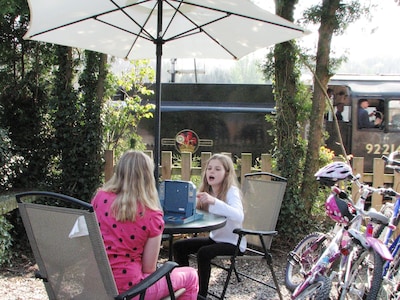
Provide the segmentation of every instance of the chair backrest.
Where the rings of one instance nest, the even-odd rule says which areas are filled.
[[[243,227],[247,229],[269,231],[275,229],[285,191],[287,182],[286,178],[281,177],[267,172],[259,172],[257,173],[250,173],[245,175],[245,180],[243,186],[243,203],[245,215],[244,225]],[[258,246],[261,246],[259,238],[254,236],[246,236],[248,243]],[[269,250],[272,241],[272,237],[265,237],[266,246]]]
[[[45,199],[46,203],[59,204],[61,200],[73,199],[82,202],[80,200],[63,195],[46,192],[29,192],[16,195],[20,213],[39,269],[40,276],[45,279],[45,286],[49,299],[114,299],[118,294],[104,246],[96,217],[89,203],[85,203],[85,209],[79,209],[54,206],[43,204],[29,203],[34,198]],[[22,198],[29,199],[26,203]]]

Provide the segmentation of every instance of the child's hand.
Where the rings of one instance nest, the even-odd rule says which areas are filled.
[[[209,193],[203,192],[199,192],[196,197],[197,197],[197,202],[199,205],[201,207],[215,204],[215,198],[208,194]]]

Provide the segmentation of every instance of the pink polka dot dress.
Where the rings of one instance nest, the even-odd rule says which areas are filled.
[[[116,194],[99,190],[93,199],[92,204],[96,213],[108,257],[119,293],[127,290],[138,283],[146,277],[142,270],[142,256],[145,243],[148,239],[159,235],[163,232],[164,226],[162,211],[154,211],[139,205],[135,222],[128,221],[126,222],[118,222],[111,214],[111,206],[116,197]]]

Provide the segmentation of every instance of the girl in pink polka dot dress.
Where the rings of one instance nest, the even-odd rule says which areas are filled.
[[[120,293],[125,291],[135,285],[155,271],[159,254],[162,234],[164,227],[163,214],[159,201],[153,173],[154,165],[150,157],[142,152],[130,150],[124,153],[117,166],[113,177],[98,190],[92,202],[99,224],[108,257],[117,287]],[[198,287],[198,276],[196,270],[190,267],[178,267],[171,272],[171,279],[174,290],[185,288],[185,293],[178,299],[197,299]],[[146,299],[157,300],[169,295],[166,279],[164,278],[147,290]]]

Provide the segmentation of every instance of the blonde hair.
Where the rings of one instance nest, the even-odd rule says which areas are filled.
[[[154,210],[161,210],[153,172],[154,168],[154,164],[150,157],[141,151],[127,150],[121,157],[117,165],[114,173],[111,179],[105,183],[102,189],[106,191],[115,193],[117,196],[111,207],[112,213],[116,220],[121,221],[135,221],[138,205],[139,203],[148,208]]]
[[[206,168],[204,170],[202,176],[202,181],[199,190],[200,192],[204,192],[211,193],[213,188],[208,184],[206,175],[206,171],[211,160],[219,160],[221,163],[225,171],[225,177],[221,184],[221,187],[218,194],[216,197],[226,203],[226,199],[228,191],[231,186],[239,186],[232,159],[228,155],[222,154],[213,154],[209,159],[206,164]]]

